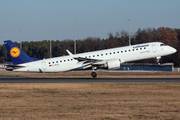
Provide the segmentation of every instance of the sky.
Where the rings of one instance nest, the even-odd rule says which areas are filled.
[[[88,37],[97,37],[101,39],[105,39],[108,38],[108,33],[114,33],[124,30],[129,32],[129,24],[128,20],[130,19],[131,29],[131,33],[134,34],[138,29],[155,28],[161,27],[180,28],[180,0],[0,0],[0,44],[3,44],[3,40],[10,40],[20,42],[20,31],[21,29],[22,41],[35,41],[50,40],[50,27],[51,25],[51,40],[57,40],[74,39],[74,21],[76,24],[76,39],[81,40],[85,39]]]

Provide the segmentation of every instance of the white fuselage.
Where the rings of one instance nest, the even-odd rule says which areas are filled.
[[[90,52],[82,53],[74,55],[76,57],[80,57],[84,58],[101,60],[103,61],[96,63],[99,64],[105,64],[107,61],[115,59],[120,59],[121,61],[121,63],[132,61],[140,60],[144,59],[151,58],[159,57],[171,54],[176,52],[176,49],[173,48],[160,42],[150,42],[152,43],[147,43],[134,45],[122,47],[115,48]],[[61,72],[68,71],[76,69],[81,68],[83,67],[83,63],[79,62],[72,57],[73,56],[67,55],[69,56],[64,56],[46,59],[36,61],[22,64],[19,65],[21,66],[25,66],[24,68],[16,69],[12,70],[15,71],[20,71],[39,72]]]

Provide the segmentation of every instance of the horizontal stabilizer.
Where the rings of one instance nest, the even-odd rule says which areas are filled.
[[[4,65],[6,66],[6,70],[13,71],[11,70],[22,68],[27,67],[25,66],[13,65],[6,64],[8,65]]]

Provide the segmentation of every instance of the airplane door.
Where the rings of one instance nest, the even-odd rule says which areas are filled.
[[[153,53],[155,53],[157,51],[156,46],[156,44],[154,44],[153,43],[152,48]]]
[[[42,69],[45,70],[46,70],[46,62],[44,61],[40,64],[42,65]]]

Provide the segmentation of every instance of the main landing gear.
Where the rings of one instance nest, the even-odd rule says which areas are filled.
[[[92,67],[93,72],[91,74],[92,77],[94,78],[98,77],[97,76],[96,72],[93,71],[97,69],[97,67]]]
[[[94,70],[91,74],[92,77],[95,78],[97,77],[96,71],[95,73]]]

